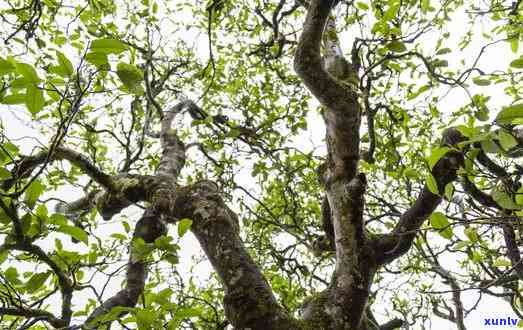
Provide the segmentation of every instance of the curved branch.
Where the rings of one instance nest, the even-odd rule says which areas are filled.
[[[320,102],[325,106],[329,108],[337,108],[337,102],[350,97],[345,88],[324,70],[320,53],[321,42],[324,29],[331,9],[328,1],[313,0],[309,6],[306,19],[302,33],[299,40],[294,58],[294,68],[307,87]]]
[[[393,319],[381,325],[380,326],[379,330],[392,330],[400,328],[405,322],[403,320],[396,318]]]
[[[325,108],[324,118],[327,129],[327,144],[329,152],[329,161],[330,175],[333,180],[344,178],[349,180],[356,175],[359,156],[359,144],[360,108],[356,91],[348,84],[328,73],[324,67],[320,52],[322,38],[329,16],[330,10],[336,1],[313,0],[309,6],[303,30],[299,40],[294,58],[294,69],[307,87]],[[339,49],[334,36],[334,40],[326,45],[326,55],[331,56],[325,60],[339,61],[343,73],[335,69],[334,73],[340,76],[349,78],[357,75],[352,66],[339,54],[332,57],[333,53],[338,53]]]
[[[266,327],[272,329],[295,329],[294,322],[278,304],[267,281],[244,247],[239,234],[239,227],[236,215],[227,207],[218,194],[216,185],[208,182],[202,182],[193,186],[166,191],[161,187],[153,188],[153,183],[141,193],[145,195],[154,194],[151,198],[153,204],[135,228],[135,237],[141,237],[147,242],[152,242],[164,232],[163,219],[173,222],[169,219],[189,218],[193,220],[192,230],[222,281],[226,292],[224,301],[227,318],[238,328],[246,328],[261,329]],[[105,302],[90,315],[87,323],[93,327],[110,308],[117,306],[134,306],[138,297],[143,291],[147,270],[145,262],[136,261],[132,251],[128,267],[126,287],[116,295]]]
[[[184,99],[163,116],[160,135],[162,150],[162,155],[156,173],[157,177],[124,174],[112,177],[104,174],[82,156],[68,149],[67,153],[60,151],[58,155],[65,155],[72,162],[88,173],[96,173],[98,179],[103,178],[103,182],[107,181],[108,185],[103,185],[107,190],[106,192],[94,191],[87,196],[65,206],[65,211],[77,210],[81,208],[85,209],[96,206],[104,219],[108,220],[125,208],[132,204],[142,200],[146,200],[152,203],[155,210],[170,213],[170,203],[169,198],[174,192],[174,186],[180,172],[185,164],[185,145],[178,137],[175,130],[171,128],[174,117],[186,107],[195,104],[190,100]]]
[[[185,163],[185,145],[178,137],[175,130],[171,128],[172,122],[177,114],[181,112],[186,107],[196,106],[192,100],[184,99],[173,107],[170,111],[165,113],[161,123],[161,127],[160,136],[162,148],[162,155],[160,160],[160,164],[156,172],[157,174],[165,176],[175,181],[179,174]]]
[[[507,250],[507,255],[511,262],[513,268],[520,280],[523,280],[523,264],[517,243],[516,238],[515,232],[513,226],[510,224],[502,224],[503,234]]]
[[[124,288],[112,297],[107,300],[93,311],[86,320],[85,325],[86,329],[94,329],[102,323],[104,324],[103,315],[109,312],[113,307],[135,307],[139,297],[143,292],[148,272],[148,265],[146,259],[140,257],[138,252],[130,246],[130,259],[127,266],[126,279],[126,283]],[[166,226],[160,218],[152,209],[148,209],[144,213],[142,217],[136,224],[133,236],[133,243],[137,238],[141,238],[146,243],[153,243],[157,238],[166,233]],[[112,320],[108,320],[110,323]]]
[[[458,330],[466,330],[464,323],[464,309],[463,304],[461,298],[461,289],[456,279],[450,272],[438,265],[433,267],[434,271],[446,280],[447,280],[450,285],[452,289],[452,299],[455,307],[455,311],[454,316],[452,321],[456,323]]]
[[[224,307],[227,318],[235,328],[242,329],[248,328],[255,329],[297,329],[294,321],[277,302],[267,281],[258,267],[247,252],[239,235],[239,226],[236,214],[228,208],[219,195],[216,184],[209,182],[203,182],[183,189],[183,193],[176,199],[176,209],[180,209],[181,213],[176,216],[193,219],[191,230],[200,243],[213,267],[221,279],[225,292]]]
[[[32,156],[24,156],[20,161],[16,163],[12,172],[12,179],[5,180],[2,184],[2,189],[6,191],[13,187],[13,186],[18,180],[29,177],[34,169],[38,166],[43,164],[47,161],[63,160],[67,160],[82,170],[86,174],[106,189],[112,189],[112,183],[111,176],[105,173],[97,167],[85,156],[71,149],[63,147],[56,147],[51,155],[49,155],[49,151],[44,151]]]
[[[495,208],[499,210],[504,210],[490,195],[485,193],[478,188],[467,176],[463,176],[461,183],[464,190],[471,197],[482,205],[486,207],[490,207]]]
[[[177,197],[175,184],[179,174],[185,163],[185,146],[171,127],[173,119],[184,107],[195,105],[191,100],[182,100],[169,111],[163,115],[160,134],[162,153],[155,177],[135,176],[128,175],[119,177],[114,183],[120,191],[113,193],[109,192],[101,196],[96,203],[105,220],[110,218],[132,202],[145,199],[152,204],[145,212],[136,225],[133,237],[133,242],[139,237],[146,243],[152,243],[159,237],[167,232],[164,220],[174,221],[171,216],[174,211],[173,202]],[[139,297],[143,292],[148,271],[147,262],[130,246],[130,259],[127,267],[126,282],[126,287],[95,309],[87,319],[86,324],[89,329],[101,322],[101,317],[116,306],[135,307]]]
[[[61,321],[67,324],[70,322],[72,314],[71,306],[73,290],[74,290],[73,284],[67,275],[54,260],[51,259],[46,252],[42,250],[39,246],[24,241],[19,243],[11,244],[5,244],[0,246],[0,252],[4,250],[15,250],[27,252],[34,256],[47,265],[54,273],[58,277],[58,282],[62,296],[62,300]]]
[[[390,234],[387,234],[375,239],[373,243],[377,245],[376,249],[379,253],[378,260],[379,265],[389,263],[405,253],[409,250],[420,227],[442,201],[442,197],[431,192],[426,184],[425,186],[412,206],[402,214],[398,223]],[[441,193],[447,184],[453,181],[457,178],[457,170],[464,163],[464,158],[462,152],[450,151],[438,161],[432,170],[432,174],[437,182],[438,189]],[[452,147],[456,146],[465,139],[461,133],[455,128],[449,128],[443,133],[442,144]]]
[[[38,318],[47,322],[51,325],[56,328],[62,328],[68,325],[64,320],[58,318],[51,313],[44,310],[36,309],[14,308],[6,308],[0,307],[0,315],[4,315],[19,316],[26,318]]]
[[[72,202],[64,203],[60,203],[56,204],[55,208],[55,212],[62,213],[67,216],[71,215],[75,215],[88,210],[95,206],[95,202],[97,198],[97,195],[102,192],[98,190],[94,190],[86,195]]]
[[[509,177],[509,175],[504,168],[495,163],[490,157],[488,157],[481,147],[481,144],[477,143],[475,145],[479,150],[477,157],[478,162],[482,165],[493,174],[500,178]]]

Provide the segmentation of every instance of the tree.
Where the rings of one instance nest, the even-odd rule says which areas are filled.
[[[519,158],[523,149],[523,57],[517,55],[523,32],[522,1],[346,1],[316,0],[172,2],[94,0],[69,4],[52,0],[8,0],[1,9],[3,47],[0,60],[2,119],[0,225],[0,325],[10,329],[104,329],[116,323],[122,328],[169,329],[387,329],[428,326],[431,319],[442,318],[465,330],[467,316],[491,296],[521,319],[523,266],[521,257],[523,204]],[[188,231],[196,238],[208,263],[186,269],[184,246],[191,243]],[[21,116],[27,128],[34,127],[39,133],[24,139],[10,114]],[[492,58],[495,49],[504,49],[507,58]]]

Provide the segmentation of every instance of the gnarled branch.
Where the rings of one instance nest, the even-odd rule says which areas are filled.
[[[425,186],[412,206],[402,214],[399,221],[391,233],[383,236],[374,241],[377,250],[379,254],[378,259],[378,264],[385,264],[390,262],[407,252],[410,248],[419,229],[426,219],[431,215],[442,200],[441,196],[431,192],[427,185]],[[457,170],[463,163],[464,159],[462,153],[457,151],[449,151],[445,156],[440,159],[432,169],[432,175],[436,180],[438,189],[440,193],[444,191],[446,185],[457,178]],[[452,147],[456,147],[461,142],[465,139],[457,129],[453,128],[449,128],[443,133],[442,144]]]

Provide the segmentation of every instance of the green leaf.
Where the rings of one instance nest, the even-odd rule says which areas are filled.
[[[452,227],[450,227],[448,219],[446,215],[440,212],[434,212],[430,217],[429,221],[430,221],[431,226],[435,229],[439,231],[437,232],[443,237],[447,239],[451,239],[453,235],[453,232]]]
[[[474,111],[474,117],[481,121],[485,121],[489,120],[489,118],[488,109],[484,108],[480,108],[479,110]]]
[[[431,8],[430,5],[430,1],[428,0],[421,0],[420,7],[423,13],[425,13]]]
[[[439,192],[437,182],[433,176],[431,175],[433,174],[429,174],[427,177],[426,182],[428,188],[433,194],[438,195],[439,195]]]
[[[128,222],[124,221],[123,220],[122,224],[126,233],[129,233],[131,229],[131,228]]]
[[[515,197],[515,202],[519,205],[523,206],[523,187],[520,187],[517,191]]]
[[[511,61],[510,66],[511,67],[518,69],[523,69],[523,56],[515,60]]]
[[[410,168],[406,168],[403,173],[406,177],[413,178],[418,178],[420,173],[416,169]]]
[[[187,307],[185,308],[181,308],[176,311],[175,315],[180,318],[184,318],[197,317],[201,315],[202,313],[202,311],[200,309],[191,307]]]
[[[474,243],[478,241],[479,240],[479,236],[477,232],[474,228],[470,227],[468,227],[464,229],[464,233],[470,241]]]
[[[38,76],[36,71],[33,66],[30,65],[25,63],[16,63],[16,71],[20,74],[30,82],[34,84],[38,84],[41,80]]]
[[[41,219],[46,221],[48,217],[48,212],[47,208],[45,204],[40,204],[36,209],[35,213],[37,217]]]
[[[504,107],[498,114],[496,118],[496,122],[500,124],[510,124],[514,122],[515,120],[523,118],[523,103],[518,103],[520,104],[515,104],[510,106]]]
[[[39,88],[31,86],[32,87],[28,87],[26,91],[25,102],[27,109],[34,115],[41,111],[43,108],[45,104],[45,100],[43,94],[43,93]]]
[[[2,179],[3,180],[11,177],[11,172],[4,168],[5,167],[0,167],[0,179]]]
[[[360,9],[365,11],[369,9],[369,7],[366,3],[359,1],[357,3],[356,1],[356,6]]]
[[[15,156],[19,154],[19,150],[17,146],[16,146],[10,142],[5,142],[2,144],[2,148],[0,148],[0,163],[5,164],[6,162],[4,161],[11,162],[14,158]]]
[[[74,238],[79,241],[83,242],[84,244],[88,245],[88,236],[86,232],[82,229],[76,226],[64,225],[62,225],[58,227],[57,231],[68,235]]]
[[[498,257],[494,262],[493,265],[496,267],[511,267],[511,262],[507,259],[502,257]]]
[[[495,142],[491,139],[486,139],[480,142],[481,146],[482,149],[487,153],[500,153],[501,151],[501,150],[496,142]]]
[[[465,248],[469,246],[470,244],[470,242],[466,241],[459,241],[455,246],[456,250],[458,250],[463,251],[464,249]]]
[[[112,237],[119,241],[124,241],[129,237],[125,235],[120,233],[113,233],[109,236]]]
[[[184,218],[186,219],[181,219],[178,224],[178,233],[179,237],[183,237],[187,231],[191,228],[193,221],[190,219],[188,219]]]
[[[56,51],[57,59],[59,66],[61,75],[65,77],[72,76],[74,72],[73,66],[69,59],[62,53],[58,51]]]
[[[8,267],[3,273],[3,274],[8,281],[14,284],[18,284],[22,281],[18,280],[19,274],[16,268],[14,267]]]
[[[45,282],[50,275],[50,272],[45,272],[43,273],[37,273],[31,276],[31,277],[27,283],[26,283],[25,287],[28,293],[32,293],[38,290]]]
[[[421,94],[427,91],[431,88],[429,85],[423,85],[425,86],[421,86],[416,92],[410,93],[409,94],[407,98],[407,100],[411,100],[416,98],[417,97]]]
[[[498,133],[498,137],[501,147],[506,151],[507,151],[518,145],[518,143],[516,139],[509,133],[501,129]]]
[[[144,260],[149,257],[152,252],[154,249],[154,244],[149,244],[145,242],[142,238],[139,237],[132,240],[132,253],[133,261],[137,261]]]
[[[105,54],[118,54],[128,49],[128,46],[116,39],[98,39],[93,41],[90,48],[93,52]]]
[[[478,251],[474,251],[472,254],[471,259],[473,262],[478,263],[482,261],[484,259],[482,253],[481,255]]]
[[[0,265],[6,261],[8,257],[8,251],[6,250],[2,251],[4,252],[0,252]]]
[[[103,323],[115,320],[120,318],[120,316],[124,313],[134,312],[135,308],[129,307],[118,306],[111,308],[109,312],[98,316],[96,317],[87,324],[91,328],[98,328],[97,326],[99,323]]]
[[[20,77],[11,81],[11,88],[12,90],[21,89],[27,88],[29,86],[34,86],[34,84],[32,83],[24,77]]]
[[[164,256],[165,260],[166,260],[171,264],[175,265],[179,263],[179,258],[176,254],[172,253],[166,253]]]
[[[135,315],[138,327],[139,330],[144,329],[153,329],[154,327],[153,328],[154,323],[158,316],[156,314],[154,310],[147,310],[143,309],[145,310],[138,310]]]
[[[60,239],[59,238],[55,238],[55,247],[57,251],[62,251],[63,249],[63,245]]]
[[[117,69],[116,73],[122,82],[130,91],[134,91],[143,79],[144,77],[143,72],[137,66],[121,62],[117,64]]]
[[[98,52],[89,52],[85,57],[86,61],[92,64],[100,70],[107,71],[110,69],[110,65],[108,61],[108,58],[106,53]]]
[[[154,243],[155,247],[161,250],[166,251],[175,252],[177,248],[176,247],[176,246],[171,243],[172,239],[172,237],[163,235],[156,239]]]
[[[98,255],[96,251],[91,251],[88,255],[88,262],[91,263],[95,263],[97,259]]]
[[[446,184],[444,191],[444,195],[446,199],[450,201],[451,200],[455,190],[454,186],[452,182],[448,182],[450,183]]]
[[[10,61],[0,58],[0,75],[3,75],[14,72],[15,71],[15,67]]]
[[[40,180],[36,179],[29,185],[25,192],[25,201],[30,208],[32,209],[40,196],[44,191],[46,187],[42,184]]]
[[[394,52],[405,52],[407,49],[404,43],[396,40],[394,41],[392,41],[385,46],[391,51]]]
[[[161,305],[169,304],[171,302],[170,299],[174,291],[169,288],[165,288],[156,294],[156,296],[152,299],[156,302]]]
[[[487,79],[483,79],[480,77],[476,77],[472,79],[473,83],[479,86],[487,86],[491,84],[491,81]]]
[[[509,39],[511,50],[513,53],[517,53],[519,48],[519,37],[517,34],[516,36]]]
[[[51,99],[52,100],[56,102],[61,100],[62,98],[62,96],[56,91],[57,87],[56,85],[53,85],[53,83],[49,81],[50,82],[46,82],[45,87],[46,92],[47,94]]]
[[[62,225],[66,225],[68,221],[66,217],[62,214],[58,213],[53,213],[49,218],[49,222],[52,224],[60,226]]]
[[[232,129],[231,128],[227,134],[227,137],[236,138],[239,136],[240,136],[241,132],[239,129],[233,128]]]
[[[436,53],[436,55],[442,55],[446,54],[451,53],[451,49],[449,48],[443,48],[439,50]]]
[[[11,105],[20,104],[24,104],[26,100],[26,94],[10,94],[12,95],[8,95],[3,98],[0,103],[5,104]]]
[[[494,187],[491,192],[491,197],[503,208],[509,210],[517,210],[522,209],[522,207],[517,205],[513,199],[512,200],[512,196],[503,191],[498,187]]]
[[[431,152],[431,154],[428,159],[429,168],[432,170],[435,165],[450,149],[447,147],[440,147],[433,149]]]
[[[446,60],[439,59],[435,59],[431,64],[432,66],[436,68],[437,67],[448,67],[448,61]]]

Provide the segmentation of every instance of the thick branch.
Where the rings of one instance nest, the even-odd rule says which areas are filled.
[[[519,248],[517,244],[515,232],[513,226],[510,224],[505,224],[502,226],[504,238],[507,250],[507,255],[510,260],[513,267],[516,273],[520,280],[523,280],[523,265]]]
[[[101,317],[115,307],[135,307],[139,297],[143,292],[148,271],[148,267],[147,260],[141,258],[131,246],[130,259],[127,266],[126,281],[125,287],[115,295],[107,300],[101,305],[95,309],[87,319],[85,323],[88,329],[93,329],[100,325],[104,321]],[[139,237],[146,243],[153,243],[155,239],[166,233],[166,226],[152,210],[148,209],[144,213],[142,217],[136,225],[133,237],[133,241]]]
[[[357,98],[357,94],[350,85],[330,74],[324,68],[320,52],[322,38],[329,15],[333,1],[313,0],[308,8],[307,15],[294,58],[294,68],[307,87],[325,108],[325,120],[327,128],[327,141],[329,152],[329,161],[330,175],[332,179],[345,178],[349,180],[356,175],[359,152],[359,143],[360,109]],[[342,56],[336,56],[347,74],[335,70],[338,77],[355,75],[354,70]],[[328,54],[339,51],[334,40],[329,46]],[[332,57],[325,59],[330,61]]]
[[[493,160],[491,160],[483,150],[478,142],[478,144],[474,145],[479,148],[479,152],[477,156],[477,158],[478,162],[495,175],[500,178],[509,177],[509,175],[504,168],[495,163]]]
[[[179,195],[175,203],[183,208],[183,212],[176,216],[193,219],[191,230],[198,240],[221,280],[225,289],[224,306],[227,318],[235,328],[242,329],[248,328],[255,329],[296,329],[294,322],[278,304],[268,283],[259,269],[246,250],[239,235],[239,228],[237,216],[227,207],[220,197],[215,184],[210,182],[202,182],[196,185],[182,189],[186,192]]]
[[[105,188],[106,192],[94,191],[78,200],[59,207],[60,212],[71,213],[81,210],[86,210],[96,206],[104,220],[108,220],[128,206],[139,201],[146,200],[152,203],[154,209],[161,213],[171,214],[169,198],[174,191],[177,178],[185,163],[185,147],[183,143],[178,137],[175,130],[171,128],[174,117],[186,107],[195,105],[192,101],[184,99],[163,116],[161,131],[158,135],[161,139],[162,153],[159,166],[156,171],[157,177],[144,176],[125,174],[111,177],[102,172],[87,159],[74,151],[64,148],[57,148],[53,155],[43,152],[35,156],[25,158],[17,167],[19,172],[26,176],[37,166],[48,159],[68,159]]]
[[[458,330],[466,330],[464,323],[464,309],[463,304],[461,300],[461,289],[455,277],[450,274],[447,270],[436,264],[433,269],[434,271],[446,280],[447,280],[450,285],[452,289],[452,299],[455,307],[455,311],[454,316],[452,321],[456,323]]]
[[[73,290],[73,284],[65,272],[59,267],[57,263],[50,258],[45,251],[42,250],[39,246],[26,242],[20,242],[22,243],[11,244],[7,244],[0,246],[0,251],[7,250],[17,250],[27,252],[31,254],[49,266],[54,273],[58,277],[58,282],[62,296],[62,310],[61,321],[69,324],[72,314],[71,305]]]
[[[147,243],[153,243],[159,237],[167,232],[165,220],[174,221],[170,216],[174,213],[173,204],[176,194],[176,180],[185,163],[185,146],[171,127],[174,118],[184,107],[193,105],[192,101],[185,100],[179,103],[163,116],[160,135],[161,143],[163,149],[159,167],[156,171],[156,177],[140,177],[124,176],[115,184],[120,191],[116,193],[106,193],[97,203],[98,209],[104,214],[104,218],[108,218],[133,202],[144,199],[148,200],[152,205],[145,212],[136,225],[133,240],[140,238]],[[139,297],[143,292],[148,271],[147,261],[140,258],[131,246],[130,259],[127,267],[126,282],[126,287],[94,310],[85,323],[91,326],[96,324],[96,319],[117,306],[134,307]]]
[[[377,250],[380,254],[377,261],[381,264],[389,263],[405,253],[409,250],[415,237],[419,229],[426,219],[431,215],[442,200],[441,196],[432,193],[426,185],[412,206],[406,212],[402,214],[398,223],[391,233],[377,239]],[[449,151],[446,155],[439,160],[432,170],[432,175],[436,179],[439,192],[443,192],[447,184],[453,181],[457,178],[457,171],[463,162],[463,156],[461,152],[453,151]],[[452,147],[465,139],[458,130],[454,128],[449,128],[443,133],[442,144]]]
[[[170,111],[165,114],[163,119],[162,119],[160,136],[162,148],[162,154],[159,166],[156,173],[167,177],[176,182],[176,180],[185,163],[185,146],[177,135],[175,130],[171,128],[172,122],[177,114],[182,111],[184,107],[197,106],[190,100],[183,100],[173,107]]]
[[[475,200],[485,207],[490,207],[495,208],[499,210],[504,210],[490,195],[485,193],[478,188],[467,176],[463,176],[461,181],[464,191]]]
[[[395,318],[381,325],[380,326],[379,330],[392,330],[400,328],[404,323],[404,321],[400,319]]]
[[[293,329],[294,322],[277,303],[272,291],[257,266],[252,260],[241,242],[236,215],[226,206],[218,195],[216,185],[206,182],[190,187],[161,192],[162,188],[150,189],[155,196],[162,195],[158,201],[152,196],[152,209],[163,218],[189,218],[193,220],[192,231],[200,242],[214,268],[222,280],[225,290],[225,308],[228,318],[236,327],[241,328],[249,327],[253,329]],[[92,322],[95,318],[104,314],[111,308],[117,306],[130,306],[135,304],[138,297],[142,292],[147,270],[145,265],[141,262],[134,262],[132,256],[128,266],[127,283],[126,287],[95,310],[89,318],[88,322]],[[148,225],[142,229],[136,228],[135,236],[143,237],[143,231],[154,234],[143,239],[147,242],[153,241],[161,233],[159,229],[152,230],[146,228],[160,223],[158,218],[144,216],[147,220]],[[144,194],[148,195],[149,188],[145,188]]]
[[[2,189],[6,191],[10,189],[19,179],[27,178],[36,167],[45,163],[45,162],[65,159],[69,161],[74,165],[78,167],[95,181],[105,188],[110,189],[112,185],[111,177],[95,166],[91,161],[81,154],[73,150],[62,147],[56,147],[51,155],[48,151],[43,151],[35,155],[23,157],[15,166],[12,172],[12,179],[5,180],[2,184]]]
[[[4,315],[19,316],[26,318],[39,318],[47,322],[51,325],[56,328],[62,328],[68,325],[64,320],[58,318],[51,313],[44,310],[36,309],[14,308],[6,308],[0,307],[0,315]]]

